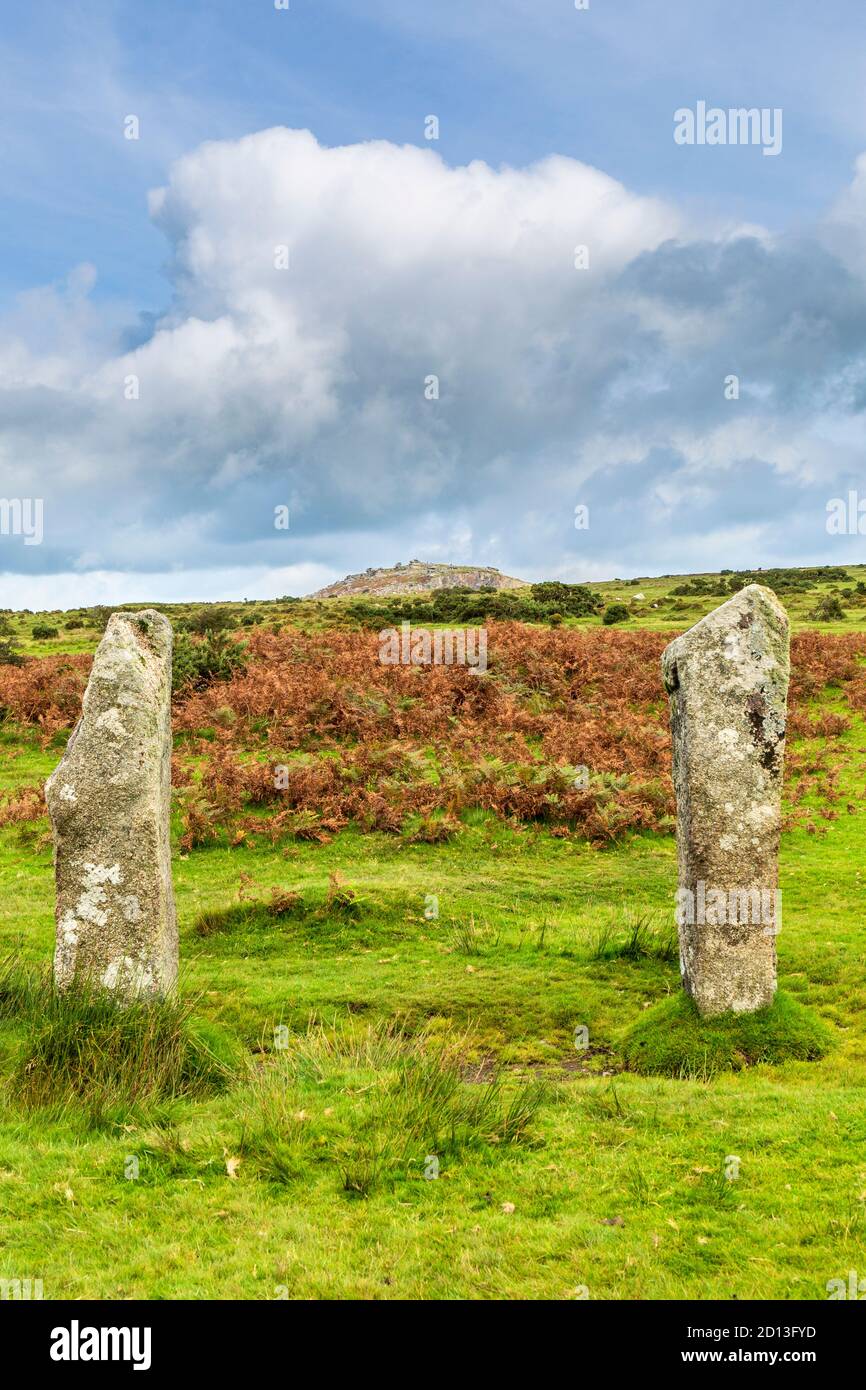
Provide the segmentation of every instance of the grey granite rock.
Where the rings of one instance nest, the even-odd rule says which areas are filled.
[[[169,620],[154,610],[113,614],[96,653],[79,720],[62,760],[46,784],[46,796],[55,836],[56,909],[55,981],[61,988],[82,977],[125,998],[166,993],[174,984],[177,972],[178,940],[171,874],[169,828],[171,749],[170,719],[172,632]]]
[[[670,698],[674,781],[677,797],[678,917],[682,982],[703,1015],[753,1011],[772,1002],[776,986],[776,936],[781,924],[778,866],[786,709],[790,667],[788,619],[784,609],[770,589],[752,583],[672,642],[662,656],[662,674]]]

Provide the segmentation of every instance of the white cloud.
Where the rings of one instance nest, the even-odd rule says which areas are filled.
[[[623,478],[671,528],[644,534],[638,568],[677,567],[676,553],[699,551],[708,524],[694,506],[717,503],[712,529],[722,545],[756,535],[736,517],[725,525],[726,492],[746,460],[756,458],[787,484],[830,478],[840,462],[828,443],[845,437],[844,465],[853,464],[858,429],[847,426],[839,394],[856,395],[860,304],[832,256],[809,262],[782,238],[720,224],[710,242],[667,203],[637,196],[597,169],[556,155],[525,169],[447,166],[434,151],[380,142],[325,149],[307,132],[276,128],[237,140],[207,143],[173,164],[167,185],[151,196],[151,215],[169,243],[173,298],[166,312],[134,348],[119,346],[117,311],[93,307],[93,268],[74,270],[65,286],[26,295],[0,332],[2,493],[45,498],[45,543],[27,553],[0,537],[0,564],[32,571],[0,582],[0,605],[33,593],[121,595],[194,595],[218,581],[238,592],[242,573],[283,593],[311,589],[344,571],[411,556],[484,560],[531,576],[572,563],[595,569],[637,550],[625,521],[599,518],[579,553],[568,534],[580,487],[614,503]],[[863,224],[862,167],[831,223],[860,231]],[[721,382],[734,369],[744,376],[740,402],[724,403]],[[273,507],[290,505],[291,530],[275,537]],[[687,504],[695,533],[684,538],[677,509]],[[574,268],[577,245],[589,247],[590,269]],[[425,379],[439,378],[439,400],[424,399]]]
[[[137,602],[199,602],[270,598],[312,592],[344,576],[324,565],[305,565],[269,568],[257,566],[161,573],[132,570],[103,570],[92,568],[85,573],[62,573],[31,576],[0,572],[0,591],[3,606],[15,609],[28,608],[34,612],[71,609],[83,606],[119,604]]]

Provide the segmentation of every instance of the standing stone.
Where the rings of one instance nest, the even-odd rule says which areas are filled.
[[[134,613],[113,613],[96,653],[79,720],[71,736],[64,757],[46,784],[46,797],[55,835],[56,915],[55,983],[61,988],[82,977],[125,998],[166,993],[177,976],[178,941],[171,873],[169,829],[171,753],[170,715],[172,632],[168,619],[152,609]]]
[[[752,583],[672,642],[662,655],[662,675],[670,697],[674,783],[677,797],[678,909],[681,972],[684,986],[702,1015],[753,1011],[771,1003],[776,989],[775,937],[780,925],[778,867],[786,708],[790,666],[788,620],[784,609],[768,588]]]

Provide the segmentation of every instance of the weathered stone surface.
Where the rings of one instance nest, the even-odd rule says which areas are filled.
[[[788,617],[769,588],[750,584],[670,644],[662,656],[662,675],[670,697],[674,778],[678,810],[678,914],[681,970],[684,986],[702,1014],[753,1011],[772,1002],[776,986],[775,936],[780,926],[778,867],[786,708],[790,666]]]
[[[46,784],[46,796],[55,834],[56,912],[55,981],[62,988],[81,976],[124,997],[166,993],[177,975],[178,942],[170,863],[169,820],[171,751],[170,715],[172,631],[168,620],[153,609],[136,613],[113,613],[95,656],[82,711],[63,758]]]

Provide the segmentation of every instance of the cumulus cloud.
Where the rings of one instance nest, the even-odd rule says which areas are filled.
[[[866,290],[858,261],[863,172],[812,240],[694,226],[672,205],[635,195],[599,170],[557,155],[526,168],[448,167],[434,151],[379,142],[328,149],[308,132],[280,128],[199,147],[172,166],[167,185],[151,194],[151,216],[168,243],[172,299],[162,316],[135,329],[117,308],[94,307],[92,267],[75,270],[66,285],[25,295],[0,332],[0,453],[4,495],[44,497],[45,541],[37,548],[0,536],[0,568],[17,573],[16,598],[51,572],[71,604],[125,573],[152,596],[203,596],[221,583],[231,594],[303,591],[349,570],[412,556],[494,563],[528,576],[557,573],[572,577],[732,564],[837,558],[824,529],[824,500],[858,474],[861,454]],[[575,533],[571,518],[577,502],[591,505],[590,530]],[[273,511],[289,504],[291,529],[274,530]],[[739,400],[725,399],[724,381],[732,373],[740,380]]]

